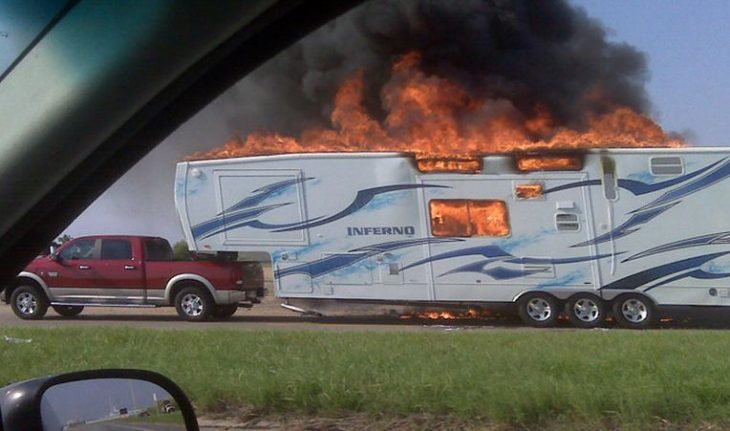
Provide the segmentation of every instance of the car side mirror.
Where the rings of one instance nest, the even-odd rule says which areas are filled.
[[[158,373],[140,370],[93,370],[40,378],[19,383],[3,388],[0,392],[0,412],[4,431],[26,430],[31,431],[58,431],[80,429],[157,429],[198,431],[199,427],[190,401],[176,384]]]

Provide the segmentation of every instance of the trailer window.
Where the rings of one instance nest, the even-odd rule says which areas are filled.
[[[569,213],[559,213],[555,215],[555,219],[556,227],[558,231],[563,231],[574,232],[580,230],[580,225],[578,219],[578,215]]]
[[[515,156],[517,169],[522,172],[545,171],[580,171],[583,167],[583,156],[579,154],[524,154]]]
[[[657,176],[680,175],[683,173],[683,160],[679,157],[654,157],[650,159],[650,169],[652,174]]]
[[[523,200],[526,199],[541,199],[544,195],[544,189],[543,184],[539,183],[530,183],[528,184],[519,184],[515,186],[515,198]]]
[[[506,202],[498,200],[439,200],[429,201],[432,233],[435,236],[451,236],[460,237],[483,236],[507,236],[511,233]]]

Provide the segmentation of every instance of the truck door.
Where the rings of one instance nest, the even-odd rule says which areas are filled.
[[[59,252],[58,259],[51,263],[47,271],[38,275],[43,278],[50,290],[52,300],[65,300],[92,287],[95,279],[95,263],[98,257],[97,239],[78,239],[66,244]]]
[[[64,270],[51,285],[53,294],[57,300],[65,302],[90,302],[127,304],[132,303],[142,303],[144,299],[144,276],[142,264],[133,254],[131,241],[127,239],[102,239],[96,241],[95,252],[82,255],[77,260],[70,256],[60,255]]]
[[[435,299],[442,301],[480,301],[511,302],[518,293],[533,289],[558,289],[562,290],[594,288],[596,284],[596,257],[585,250],[570,247],[589,239],[591,230],[591,219],[584,189],[577,187],[565,187],[585,179],[585,175],[576,173],[540,173],[522,175],[474,175],[455,177],[442,176],[439,180],[429,179],[425,183],[446,186],[446,188],[424,188],[424,203],[432,237],[453,238],[451,242],[435,242],[430,245],[430,261]]]

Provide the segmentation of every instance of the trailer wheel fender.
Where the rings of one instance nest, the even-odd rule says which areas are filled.
[[[171,278],[167,283],[165,290],[165,302],[171,304],[174,299],[177,290],[185,286],[198,285],[207,289],[212,298],[216,298],[216,294],[215,289],[211,282],[204,277],[196,274],[180,274]]]
[[[41,277],[34,273],[26,271],[22,271],[17,276],[13,285],[7,287],[4,291],[4,295],[3,300],[7,303],[9,303],[10,297],[12,295],[12,291],[17,287],[24,284],[28,284],[35,285],[41,289],[47,298],[51,298],[50,292],[48,287],[44,280]]]

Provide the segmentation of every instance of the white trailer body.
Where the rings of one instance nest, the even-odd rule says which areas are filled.
[[[412,156],[395,153],[294,154],[179,163],[175,188],[176,205],[191,251],[266,252],[272,258],[277,296],[284,298],[455,303],[514,302],[528,292],[545,292],[565,301],[577,292],[591,292],[607,301],[627,292],[644,294],[658,305],[730,305],[730,149],[686,148],[678,149],[625,149],[585,151],[580,170],[519,172],[512,156],[485,156],[479,173],[420,173]],[[493,205],[502,211],[493,222],[507,224],[507,231],[478,231],[479,217],[491,217]],[[454,208],[469,213],[469,227],[451,219]],[[521,186],[538,188],[537,196],[526,198],[518,193]]]

